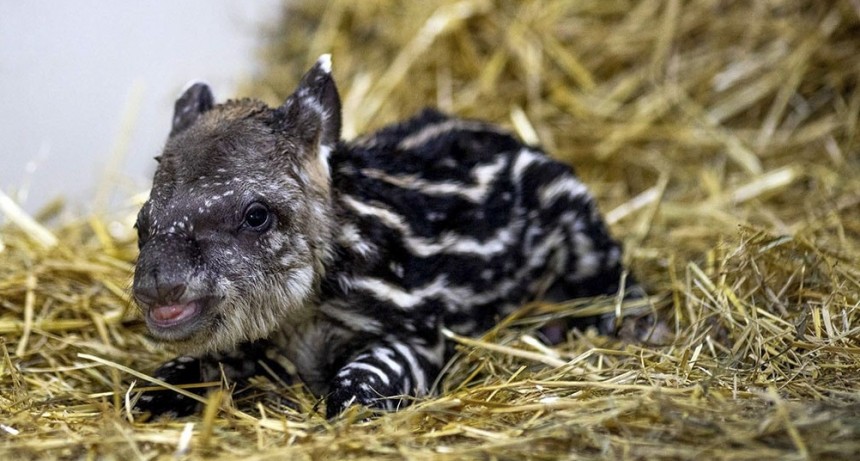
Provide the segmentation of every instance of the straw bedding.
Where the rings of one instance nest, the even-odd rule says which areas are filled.
[[[149,342],[127,295],[136,246],[130,227],[136,201],[121,213],[90,216],[59,224],[23,214],[2,194],[0,204],[7,221],[0,234],[0,459],[145,459],[727,459],[854,459],[860,451],[860,50],[860,1],[615,0],[545,1],[479,0],[424,2],[386,0],[314,2],[293,0],[264,53],[265,71],[244,92],[276,103],[289,93],[302,71],[320,54],[331,51],[344,102],[347,137],[407,116],[425,105],[498,122],[571,164],[591,187],[615,234],[625,241],[627,261],[652,296],[645,305],[617,306],[613,300],[580,301],[564,305],[530,305],[480,339],[454,338],[461,350],[438,385],[439,397],[422,400],[400,412],[375,416],[358,409],[330,422],[323,419],[319,401],[300,386],[284,389],[263,379],[231,401],[227,392],[212,392],[203,415],[180,420],[147,422],[125,410],[139,388],[154,385],[145,374],[170,355]],[[608,309],[654,309],[663,321],[662,345],[629,343],[587,332],[571,332],[566,342],[550,349],[537,341],[536,326],[559,316],[582,315]],[[299,404],[300,412],[277,404],[285,399]]]

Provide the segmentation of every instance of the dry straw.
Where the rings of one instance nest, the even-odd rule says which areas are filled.
[[[426,105],[499,122],[572,164],[595,192],[616,234],[625,240],[629,265],[647,287],[672,336],[665,345],[643,345],[574,331],[559,347],[549,348],[536,339],[535,326],[552,318],[620,308],[612,301],[529,307],[482,339],[457,338],[459,353],[438,385],[439,397],[422,400],[401,412],[370,418],[358,408],[331,422],[320,417],[320,403],[300,386],[285,388],[262,379],[243,394],[212,393],[202,415],[179,421],[143,422],[127,408],[141,388],[159,384],[145,375],[169,355],[147,340],[126,294],[136,250],[128,218],[92,217],[47,229],[0,196],[7,223],[0,234],[0,453],[1,459],[345,459],[855,459],[860,449],[860,237],[860,1],[601,0],[329,1],[293,0],[265,55],[266,71],[247,92],[277,103],[317,55],[331,51],[344,102],[348,137],[401,118]],[[284,399],[294,402],[300,410],[282,407]]]

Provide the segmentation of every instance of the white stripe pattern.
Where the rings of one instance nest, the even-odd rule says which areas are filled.
[[[392,346],[408,363],[412,376],[415,380],[413,392],[418,396],[421,396],[427,394],[427,382],[424,370],[415,357],[409,347],[401,343],[394,343]]]
[[[368,168],[360,171],[365,176],[385,182],[407,190],[415,191],[430,196],[458,196],[475,203],[481,203],[486,200],[488,193],[492,190],[490,186],[497,177],[499,172],[507,165],[507,158],[499,156],[494,162],[477,166],[472,171],[474,185],[465,185],[461,183],[452,181],[432,181],[420,178],[416,175],[391,175],[381,170]]]
[[[351,196],[343,196],[342,201],[353,210],[363,216],[371,216],[377,219],[384,225],[398,231],[402,236],[404,243],[409,251],[417,256],[426,257],[440,253],[473,255],[485,259],[489,259],[507,250],[516,241],[511,228],[504,227],[500,229],[491,237],[483,241],[470,237],[446,231],[436,238],[426,238],[413,235],[412,230],[401,216],[385,208],[361,202]]]
[[[370,364],[362,362],[358,359],[350,363],[340,370],[340,372],[336,375],[341,378],[349,377],[356,370],[363,370],[373,374],[387,387],[390,383],[390,378],[384,371]]]

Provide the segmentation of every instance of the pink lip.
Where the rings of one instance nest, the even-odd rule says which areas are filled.
[[[149,317],[154,324],[159,327],[170,327],[178,325],[195,316],[199,311],[199,305],[195,300],[187,303],[161,306],[157,306],[150,309],[149,313]]]

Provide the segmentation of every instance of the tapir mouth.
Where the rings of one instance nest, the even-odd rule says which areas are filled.
[[[169,305],[155,306],[149,309],[148,315],[149,319],[153,325],[159,328],[172,328],[186,323],[191,321],[199,315],[201,311],[201,301],[195,300],[189,302]]]
[[[204,296],[196,299],[174,301],[163,304],[141,305],[145,322],[150,335],[154,339],[160,342],[173,344],[174,348],[185,348],[211,340],[215,319],[213,306],[217,304],[216,297]]]

